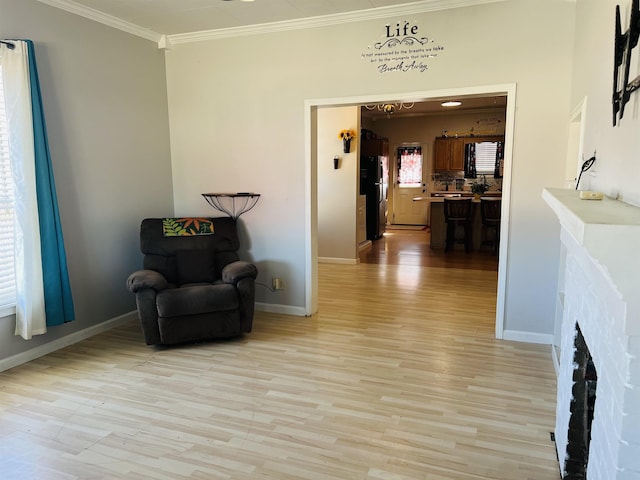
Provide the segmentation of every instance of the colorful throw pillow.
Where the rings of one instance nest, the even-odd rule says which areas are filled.
[[[163,236],[167,237],[182,236],[205,235],[210,235],[214,233],[214,226],[212,221],[206,218],[187,217],[183,218],[162,218],[163,230]]]

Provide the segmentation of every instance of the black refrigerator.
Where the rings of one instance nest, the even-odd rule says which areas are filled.
[[[387,157],[381,156],[370,156],[362,155],[360,163],[360,195],[366,195],[366,221],[367,239],[371,240],[375,240],[380,238],[384,232],[387,218],[388,173]]]

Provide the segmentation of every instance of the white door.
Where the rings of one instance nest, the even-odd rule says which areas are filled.
[[[421,145],[412,145],[399,146],[395,152],[395,167],[393,171],[393,214],[392,223],[400,225],[427,225],[427,210],[428,202],[420,199],[426,196],[426,162]]]

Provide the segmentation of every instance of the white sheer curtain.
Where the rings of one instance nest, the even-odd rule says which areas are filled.
[[[5,44],[0,44],[0,71],[2,76],[7,117],[9,128],[9,147],[11,167],[15,185],[16,208],[15,223],[15,259],[17,300],[16,301],[16,334],[25,339],[46,332],[46,324],[39,222],[36,192],[34,141],[29,72],[28,48],[25,41],[12,41],[16,48],[11,49]]]

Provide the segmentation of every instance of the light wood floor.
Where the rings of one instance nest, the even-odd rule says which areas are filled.
[[[0,374],[0,479],[139,479],[420,480],[559,480],[558,466],[549,433],[554,427],[555,379],[549,347],[494,340],[495,270],[476,268],[440,268],[389,262],[380,264],[320,265],[320,312],[311,319],[257,312],[253,333],[239,339],[166,349],[145,346],[137,323],[131,323]]]
[[[430,249],[430,233],[428,227],[414,227],[410,229],[392,226],[387,228],[382,238],[372,242],[372,247],[364,250],[360,254],[360,261],[364,263],[404,265],[431,267],[470,269],[490,270],[497,271],[498,257],[485,247],[480,251],[474,251],[465,254],[463,245],[457,244],[446,254],[443,249]]]

